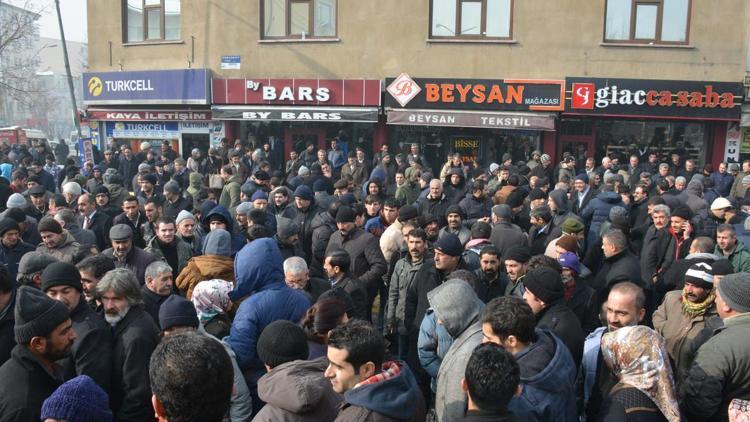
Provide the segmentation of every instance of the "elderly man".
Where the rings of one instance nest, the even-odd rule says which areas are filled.
[[[109,234],[112,246],[101,253],[113,259],[117,268],[127,268],[134,272],[136,279],[141,286],[145,283],[145,270],[148,265],[160,258],[141,249],[133,244],[133,231],[131,227],[125,224],[117,224],[111,228]]]
[[[197,219],[193,214],[187,211],[181,211],[176,217],[175,221],[177,229],[176,236],[189,245],[193,251],[193,255],[198,255],[200,252],[202,237],[196,224]]]
[[[695,356],[691,342],[703,329],[707,320],[717,315],[712,269],[708,263],[696,263],[691,266],[684,275],[684,286],[682,290],[671,291],[667,293],[662,303],[653,315],[653,326],[664,337],[669,355],[674,364],[673,369],[678,387],[685,378]]]
[[[155,261],[146,268],[145,275],[145,284],[140,287],[145,309],[158,325],[159,323],[159,311],[161,306],[166,300],[170,296],[174,293],[174,284],[171,267],[163,261]]]
[[[286,259],[283,264],[284,275],[286,284],[291,288],[303,291],[308,297],[311,303],[315,303],[320,295],[331,288],[331,284],[327,281],[316,277],[310,277],[308,268],[304,259],[298,256],[294,256]]]
[[[143,300],[138,283],[132,271],[119,267],[107,273],[99,282],[97,289],[103,303],[105,320],[112,326],[113,342],[113,367],[112,388],[110,394],[110,404],[117,421],[145,421],[154,416],[150,405],[152,394],[148,380],[149,362],[152,353],[160,339],[160,332],[151,316],[143,308]]]
[[[450,204],[449,200],[443,192],[443,183],[438,179],[432,179],[429,183],[429,190],[427,195],[417,200],[416,205],[420,215],[430,214],[438,219],[438,223],[441,228],[447,225],[446,213],[447,209]]]

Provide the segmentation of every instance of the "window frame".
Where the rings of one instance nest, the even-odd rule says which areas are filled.
[[[182,1],[180,0],[180,38],[165,40],[166,32],[166,21],[165,0],[160,0],[159,5],[146,5],[146,0],[140,0],[142,9],[142,16],[141,20],[143,31],[143,39],[131,41],[128,38],[128,0],[122,0],[122,35],[124,44],[134,44],[173,43],[182,41]],[[159,22],[160,28],[160,38],[148,38],[148,12],[155,9],[160,10]]]
[[[661,40],[664,15],[664,0],[630,0],[631,6],[628,29],[629,28],[628,39],[624,39],[620,40],[607,38],[607,17],[608,5],[611,0],[606,0],[604,4],[604,12],[602,42],[606,44],[658,45],[667,46],[682,46],[689,45],[692,15],[692,8],[693,0],[687,0],[687,12],[685,34],[685,41],[665,41]],[[655,33],[655,39],[636,38],[636,27],[637,9],[638,5],[653,5],[657,6],[657,11]]]
[[[277,36],[265,36],[265,7],[266,0],[260,0],[260,41],[282,41],[286,40],[295,41],[304,41],[309,40],[313,41],[322,40],[338,40],[339,18],[338,10],[339,0],[335,0],[335,27],[334,34],[321,36],[307,33],[304,37],[300,34],[291,34],[291,5],[294,3],[307,3],[309,12],[308,15],[308,28],[314,32],[315,28],[315,0],[285,0],[285,14],[284,21],[285,27],[284,29],[285,35]]]
[[[456,15],[455,30],[460,33],[451,36],[433,35],[433,24],[434,0],[429,0],[429,7],[428,34],[428,39],[432,41],[447,41],[454,40],[477,41],[513,41],[514,22],[513,18],[514,14],[515,0],[509,0],[510,5],[509,10],[509,33],[507,37],[488,36],[484,35],[486,33],[487,21],[487,0],[455,0],[456,4]],[[480,34],[460,34],[461,29],[462,3],[481,3],[482,11],[480,27]]]

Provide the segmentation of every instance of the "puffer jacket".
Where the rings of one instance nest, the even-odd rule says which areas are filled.
[[[238,308],[230,333],[226,340],[237,355],[237,362],[243,371],[263,369],[262,364],[258,358],[256,348],[257,340],[264,328],[273,321],[284,319],[297,322],[311,304],[306,296],[300,291],[289,288],[285,283],[281,255],[275,241],[269,238],[262,238],[249,243],[237,255],[235,260],[236,288],[229,293],[230,299],[235,302],[244,297],[250,295]]]
[[[724,327],[716,330],[714,336],[700,348],[680,391],[680,406],[684,416],[689,420],[726,421],[729,402],[735,398],[749,399],[750,395],[750,350],[747,346],[747,340],[750,336],[750,313],[744,313],[724,320]]]
[[[453,343],[442,361],[438,372],[435,402],[435,408],[438,421],[454,421],[464,417],[467,406],[467,398],[466,393],[457,387],[464,376],[467,363],[475,347],[481,343],[483,338],[479,316],[484,305],[474,292],[473,288],[466,282],[459,280],[450,280],[428,293],[428,299],[437,319],[441,322],[452,339]]]
[[[47,247],[44,243],[41,243],[37,246],[36,251],[48,254],[60,261],[75,264],[84,258],[89,255],[89,251],[82,245],[75,241],[75,238],[67,230],[63,230],[63,237],[60,243],[56,247],[52,248]]]
[[[214,253],[194,257],[190,259],[185,267],[178,276],[175,283],[178,289],[189,299],[192,297],[192,292],[196,285],[202,281],[215,279],[219,279],[229,281],[235,283],[234,264],[234,260],[231,256],[231,253],[226,255],[217,253],[217,251],[211,251]],[[225,246],[229,246],[226,242]]]
[[[588,226],[587,244],[594,244],[599,237],[600,233],[601,225],[608,219],[610,210],[616,206],[627,207],[623,202],[619,194],[612,191],[605,191],[599,193],[596,197],[592,199],[586,207],[581,211],[580,216]]]
[[[310,361],[297,360],[288,362],[275,367],[258,380],[258,395],[266,404],[260,412],[253,418],[253,422],[299,421],[304,422],[330,421],[336,418],[339,406],[343,400],[343,396],[333,391],[330,381],[323,376],[328,363],[326,356]]]

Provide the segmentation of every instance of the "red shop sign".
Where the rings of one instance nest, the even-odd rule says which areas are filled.
[[[186,110],[179,111],[169,110],[106,110],[88,109],[87,114],[88,120],[109,121],[210,121],[212,118],[212,112],[207,110],[196,111]]]
[[[324,106],[363,106],[376,107],[380,106],[381,92],[381,80],[350,79],[344,80],[316,79],[298,79],[238,78],[236,79],[212,79],[212,103],[230,105],[288,105],[302,106],[307,105]]]

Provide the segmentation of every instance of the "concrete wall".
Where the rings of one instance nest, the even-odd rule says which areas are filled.
[[[260,42],[260,0],[182,0],[182,42],[157,45],[122,45],[121,0],[88,0],[89,69],[93,71],[134,70],[207,67],[226,77],[384,78],[406,72],[415,77],[510,78],[562,78],[566,76],[586,76],[729,81],[741,81],[745,73],[750,29],[750,3],[745,0],[692,1],[690,45],[683,48],[602,46],[605,0],[514,0],[513,36],[517,44],[445,43],[428,42],[429,0],[338,0],[338,42]],[[242,70],[219,70],[221,55],[241,55]],[[109,62],[111,41],[112,66]]]

